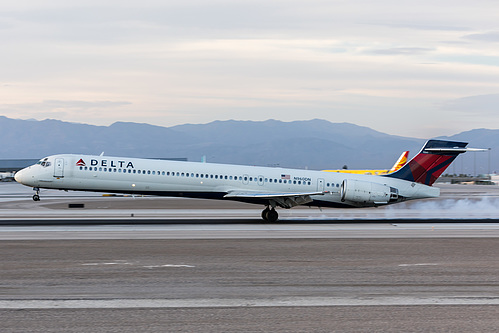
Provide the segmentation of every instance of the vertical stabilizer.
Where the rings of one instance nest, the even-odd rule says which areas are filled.
[[[402,179],[431,186],[436,180],[448,167],[460,153],[466,152],[466,147],[468,143],[442,140],[428,140],[422,150],[403,167],[397,171],[383,176],[388,177]]]
[[[404,151],[400,156],[399,158],[393,166],[387,173],[391,173],[396,171],[400,169],[407,163],[409,151]]]

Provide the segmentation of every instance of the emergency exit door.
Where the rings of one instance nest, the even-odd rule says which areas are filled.
[[[324,190],[324,179],[320,178],[317,181],[317,191],[323,192]]]

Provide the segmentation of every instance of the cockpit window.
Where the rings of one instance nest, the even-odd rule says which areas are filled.
[[[43,159],[37,162],[36,164],[40,164],[43,167],[49,167],[51,164],[52,163],[48,161],[47,162],[48,158],[44,158],[46,159]]]

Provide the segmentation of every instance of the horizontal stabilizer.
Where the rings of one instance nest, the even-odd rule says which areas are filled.
[[[476,148],[428,148],[424,149],[425,152],[444,153],[457,153],[474,152],[478,152],[487,151],[490,149]]]
[[[467,151],[477,151],[476,148],[466,148],[468,143],[464,142],[449,141],[443,140],[428,140],[420,152],[403,167],[397,171],[383,176],[387,177],[396,178],[423,184],[431,186],[436,180],[447,168],[458,155]]]

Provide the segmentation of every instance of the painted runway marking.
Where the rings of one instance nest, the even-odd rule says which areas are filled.
[[[285,297],[265,299],[149,299],[116,299],[62,300],[0,300],[0,309],[118,309],[141,308],[213,308],[236,307],[299,307],[338,306],[405,306],[438,305],[442,306],[449,305],[499,305],[499,296],[467,296],[458,297],[454,296],[426,297],[403,296],[395,297],[336,298],[330,297]]]
[[[402,267],[419,266],[436,266],[440,264],[434,263],[417,263],[415,264],[401,264],[397,266]]]
[[[109,265],[132,265],[132,264],[125,261],[114,261],[116,262],[111,262],[93,263],[84,263],[80,265],[87,266],[92,266]]]
[[[145,268],[151,268],[149,269],[155,268],[170,267],[179,268],[184,267],[189,268],[193,268],[196,266],[181,264],[167,264],[163,265],[156,265],[142,266]]]
[[[161,265],[150,265],[142,266],[142,267],[151,269],[156,268],[162,268],[166,267],[173,268],[193,268],[196,266],[184,264],[163,264]],[[92,263],[86,263],[80,264],[83,266],[96,266],[117,265],[131,265],[133,266],[134,264],[124,261],[115,261],[117,262],[112,262]]]

